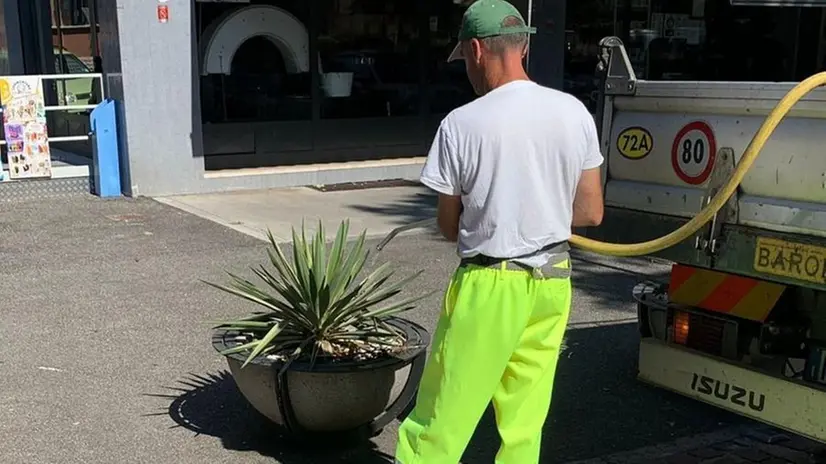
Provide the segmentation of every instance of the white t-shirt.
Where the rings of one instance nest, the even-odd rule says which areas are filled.
[[[463,206],[459,227],[458,254],[463,258],[481,254],[497,258],[510,258],[533,253],[550,244],[568,240],[571,235],[574,196],[582,171],[599,167],[603,161],[594,119],[585,106],[571,95],[527,81],[512,81],[451,112],[441,123],[421,175],[421,182],[437,192],[448,195],[461,195]],[[541,255],[519,261],[532,266],[542,266],[549,258]]]

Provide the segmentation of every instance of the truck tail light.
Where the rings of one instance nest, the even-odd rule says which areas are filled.
[[[690,317],[689,313],[681,311],[674,311],[672,338],[673,342],[682,345],[687,345],[690,331]]]
[[[690,311],[679,309],[673,309],[669,318],[669,342],[715,355],[732,355],[736,353],[737,339],[737,332],[736,323],[708,314],[696,311]]]

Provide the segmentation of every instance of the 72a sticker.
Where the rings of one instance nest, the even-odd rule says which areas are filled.
[[[650,154],[653,148],[653,139],[649,131],[644,128],[637,126],[627,128],[620,132],[617,138],[616,145],[619,152],[623,157],[632,160],[639,160]]]

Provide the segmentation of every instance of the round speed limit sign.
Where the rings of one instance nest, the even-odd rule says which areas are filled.
[[[700,121],[694,121],[683,127],[677,134],[673,142],[671,156],[673,168],[678,177],[686,183],[692,185],[699,185],[706,181],[712,172],[716,155],[716,142],[712,129],[707,123]]]

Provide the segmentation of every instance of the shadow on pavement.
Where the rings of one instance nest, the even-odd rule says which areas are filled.
[[[191,374],[179,382],[179,386],[169,388],[177,393],[150,396],[168,398],[172,400],[166,412],[157,415],[167,414],[176,424],[198,434],[219,438],[224,448],[232,451],[255,452],[284,464],[313,464],[336,463],[359,464],[387,464],[390,458],[377,450],[372,442],[366,442],[350,448],[335,448],[326,443],[315,450],[288,440],[275,425],[255,410],[240,393],[230,373],[223,370],[216,373],[203,375]]]
[[[544,430],[542,463],[564,463],[671,441],[681,437],[713,431],[746,421],[726,412],[665,391],[645,386],[636,380],[637,336],[636,324],[617,325],[569,330],[559,365],[552,409]],[[166,413],[179,425],[197,433],[219,438],[226,449],[238,451],[253,451],[286,463],[354,463],[367,464],[392,462],[369,442],[352,449],[311,450],[284,439],[276,427],[252,408],[241,395],[227,371],[203,376],[193,375],[182,381],[177,394],[168,395],[173,400]],[[482,419],[462,461],[471,464],[493,462],[499,443],[492,410]]]
[[[572,319],[576,320],[583,315],[582,311],[591,309],[595,312],[603,313],[607,311],[624,313],[631,317],[636,318],[636,302],[633,298],[633,288],[638,284],[645,281],[664,282],[668,281],[669,274],[667,269],[659,269],[649,268],[642,272],[637,272],[627,263],[622,263],[615,266],[581,260],[574,258],[573,265],[572,285],[575,293],[572,312]],[[597,316],[592,319],[602,319]]]
[[[435,217],[436,213],[437,195],[428,189],[427,191],[418,192],[402,201],[396,201],[388,203],[376,205],[351,205],[350,207],[355,210],[372,214],[394,217],[393,224],[400,225],[404,225],[412,222]]]
[[[603,456],[609,454],[672,441],[681,437],[710,432],[746,422],[740,417],[669,392],[644,385],[637,380],[638,331],[635,323],[568,330],[564,350],[560,357],[551,410],[543,432],[542,463],[560,463]],[[493,462],[499,443],[492,407],[481,422],[463,461],[470,463]]]

